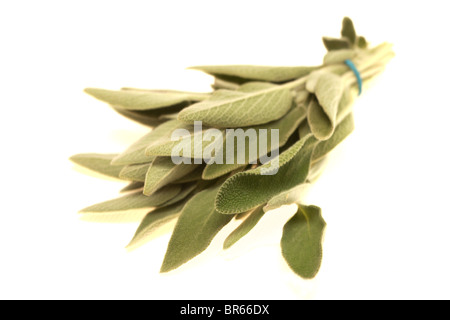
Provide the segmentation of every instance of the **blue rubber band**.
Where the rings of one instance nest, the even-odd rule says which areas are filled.
[[[347,59],[346,61],[345,59],[345,64],[352,70],[355,75],[356,76],[359,89],[359,95],[361,94],[362,90],[362,79],[359,72],[354,64],[351,60]]]

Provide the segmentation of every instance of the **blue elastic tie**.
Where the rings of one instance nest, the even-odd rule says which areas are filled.
[[[348,60],[345,60],[346,65],[352,70],[355,75],[356,76],[359,89],[359,95],[361,94],[362,90],[362,80],[359,72],[354,64],[351,60],[347,59]]]

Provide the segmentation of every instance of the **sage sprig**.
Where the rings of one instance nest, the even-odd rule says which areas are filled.
[[[162,273],[179,267],[205,250],[217,234],[233,219],[240,224],[228,234],[223,244],[224,249],[239,245],[240,240],[262,219],[267,211],[286,205],[297,204],[297,210],[284,226],[280,246],[282,255],[289,266],[296,274],[307,279],[315,277],[321,265],[323,236],[326,224],[319,207],[304,203],[305,193],[318,177],[330,152],[350,135],[354,129],[353,106],[360,89],[356,77],[356,71],[364,83],[383,71],[386,64],[393,57],[392,46],[386,42],[372,48],[365,38],[357,34],[350,18],[343,18],[340,38],[324,37],[323,42],[327,50],[321,66],[268,66],[234,65],[198,66],[192,68],[213,76],[212,93],[124,88],[117,90],[87,88],[86,92],[99,100],[108,103],[116,112],[150,128],[149,132],[122,152],[115,154],[79,154],[69,158],[76,164],[105,176],[127,181],[120,197],[87,207],[81,213],[90,214],[149,209],[128,246],[135,247],[147,241],[160,226],[176,221],[161,268]],[[351,70],[347,64],[351,60],[357,70]],[[239,140],[238,132],[244,133],[243,140]],[[174,139],[174,132],[183,132]]]

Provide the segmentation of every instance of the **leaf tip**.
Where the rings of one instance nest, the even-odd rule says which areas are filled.
[[[175,267],[177,266],[173,266],[169,264],[164,260],[159,272],[162,273],[167,273],[177,268]]]
[[[185,69],[189,70],[193,70],[202,71],[202,67],[200,66],[190,66]]]
[[[99,100],[106,102],[108,101],[107,96],[107,95],[111,93],[111,90],[97,88],[89,87],[87,89],[86,87],[83,91],[89,95]]]
[[[74,163],[77,163],[79,155],[77,154],[75,155],[73,155],[68,158],[68,160]]]
[[[129,251],[133,250],[136,246],[136,237],[133,237],[125,247],[126,250]]]
[[[343,23],[352,23],[353,25],[353,23],[352,19],[347,16],[346,15],[343,19]]]
[[[225,240],[223,244],[223,250],[225,250],[229,249],[232,245],[230,242],[230,241]]]
[[[83,91],[85,92],[84,93],[88,94],[92,96],[95,96],[95,93],[98,92],[99,89],[90,87],[87,88],[86,87]]]

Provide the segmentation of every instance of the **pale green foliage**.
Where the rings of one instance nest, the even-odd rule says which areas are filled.
[[[114,158],[112,162],[114,164],[123,164],[123,165],[152,162],[153,158],[154,157],[146,155],[145,150],[152,145],[157,144],[161,140],[165,138],[169,137],[173,130],[181,126],[181,124],[176,120],[172,120],[164,123],[158,126],[142,137],[134,143],[123,152]]]
[[[143,191],[145,195],[150,195],[152,194],[162,187],[186,175],[195,170],[198,165],[176,164],[173,163],[171,158],[167,157],[157,157],[152,163],[146,174],[145,179],[144,191]]]
[[[352,20],[347,17],[345,17],[342,23],[341,36],[349,40],[352,45],[355,44],[356,40],[356,32],[354,28]]]
[[[232,215],[223,215],[215,210],[214,203],[219,186],[216,186],[211,188],[204,190],[197,194],[188,201],[184,207],[178,220],[168,245],[167,251],[161,268],[161,272],[166,272],[176,268],[193,258],[207,248],[214,237],[232,218]]]
[[[216,66],[199,66],[191,67],[191,69],[199,70],[212,75],[237,77],[242,79],[266,81],[271,82],[282,82],[299,78],[305,76],[318,67],[307,67],[299,66],[295,67],[271,66],[238,65],[218,65]]]
[[[128,191],[132,191],[143,188],[144,184],[143,182],[137,181],[131,181],[129,184],[120,190],[121,193],[128,192]]]
[[[297,213],[285,224],[281,241],[282,254],[288,264],[295,273],[304,278],[309,279],[314,278],[320,267],[322,259],[322,240],[324,231],[326,224],[322,217],[320,208],[313,206],[309,206],[299,205]]]
[[[110,200],[90,206],[81,210],[80,213],[112,212],[119,211],[124,211],[134,209],[150,208],[162,205],[177,195],[181,191],[181,187],[177,185],[172,185],[161,189],[149,196],[144,195],[141,191],[134,192],[118,198]]]
[[[198,101],[207,98],[207,95],[198,93],[171,91],[154,91],[132,90],[111,90],[92,88],[86,88],[85,92],[100,100],[112,105],[118,107],[128,110],[147,110],[168,107],[187,101]]]
[[[306,117],[306,110],[302,107],[294,107],[284,118],[269,123],[252,127],[257,132],[255,137],[250,136],[246,142],[247,146],[245,150],[238,150],[238,144],[235,142],[234,159],[238,159],[238,153],[248,150],[249,146],[253,145],[257,146],[258,151],[256,155],[260,157],[269,153],[277,146],[271,146],[271,130],[279,130],[279,147],[283,147],[298,126]],[[225,152],[222,152],[224,156],[220,164],[218,163],[208,164],[203,171],[203,179],[211,180],[233,171],[245,165],[235,163],[231,164],[226,164]],[[267,130],[267,152],[263,152],[259,149],[258,142],[261,138],[259,135],[262,130]],[[251,156],[249,152],[245,152],[245,163],[247,164],[259,159]],[[225,151],[227,142],[225,137],[222,149]]]
[[[118,155],[116,154],[101,154],[89,153],[87,154],[78,154],[71,157],[70,158],[71,161],[79,165],[88,169],[109,177],[119,178],[120,173],[123,167],[119,165],[111,165],[111,161]]]
[[[205,125],[222,128],[225,127],[243,127],[261,124],[276,120],[280,118],[286,114],[290,108],[292,103],[292,95],[284,86],[272,85],[270,87],[261,90],[249,92],[243,92],[224,90],[218,90],[213,93],[210,99],[194,104],[182,110],[177,118],[190,124],[195,121],[202,121]]]
[[[309,67],[295,66],[216,65],[192,67],[214,77],[211,94],[168,90],[153,90],[129,88],[110,90],[89,88],[85,91],[96,98],[107,103],[120,114],[139,123],[154,128],[119,154],[81,154],[70,157],[74,163],[103,175],[130,181],[120,192],[127,192],[121,197],[90,206],[80,211],[85,214],[121,212],[127,215],[136,209],[149,209],[128,246],[134,248],[160,233],[157,229],[175,225],[160,272],[167,272],[177,268],[197,256],[208,247],[214,238],[233,217],[238,226],[226,236],[222,248],[226,249],[236,244],[258,224],[264,223],[265,212],[287,205],[298,204],[298,211],[285,223],[281,240],[282,255],[292,270],[301,277],[311,279],[318,273],[322,258],[322,242],[325,226],[319,207],[304,204],[306,194],[321,174],[334,149],[352,133],[354,128],[353,107],[355,99],[359,93],[355,75],[345,62],[349,58],[359,71],[363,81],[369,80],[381,72],[393,55],[391,45],[386,43],[370,48],[365,38],[357,34],[350,18],[343,18],[340,38],[324,37],[323,42],[327,49],[322,65]],[[271,138],[279,136],[278,146]],[[262,137],[266,137],[267,149],[262,141]],[[226,163],[233,155],[234,163]]]
[[[198,130],[196,131],[193,125],[186,124],[182,124],[175,129],[182,129],[187,130],[188,134],[179,138],[178,140],[172,139],[170,134],[147,147],[144,153],[148,156],[159,156],[172,157],[174,148],[181,143],[185,144],[189,150],[189,155],[183,154],[182,157],[188,157],[193,159],[197,157],[198,158],[196,151],[197,149],[202,151],[202,155],[206,147],[210,145],[212,142],[202,138],[207,132],[208,128],[204,128],[203,130]]]
[[[339,49],[341,50],[336,50],[330,51],[324,56],[323,63],[326,65],[341,63],[348,59],[350,59],[354,58],[357,54],[357,52],[353,49]]]
[[[225,240],[223,246],[224,249],[228,249],[243,237],[255,227],[258,222],[263,216],[265,212],[262,207],[258,207],[249,214],[245,219]]]
[[[219,192],[216,201],[216,207],[218,211],[225,214],[240,213],[264,204],[274,196],[295,186],[304,182],[308,175],[311,157],[311,155],[317,142],[310,134],[298,142],[284,152],[279,155],[279,168],[277,173],[273,175],[262,175],[262,171],[270,167],[270,161],[269,163],[254,169],[235,174],[224,183]]]
[[[334,131],[336,124],[339,105],[345,88],[344,83],[340,77],[331,73],[323,73],[318,78],[315,87],[315,95],[317,99],[311,99],[308,109],[308,122],[312,132],[318,140],[325,140],[331,137]]]
[[[167,223],[177,218],[184,206],[186,202],[179,202],[169,206],[158,208],[148,213],[141,222],[134,236],[130,242],[127,247],[133,247],[145,242],[148,237],[152,235],[155,230]]]
[[[148,163],[144,164],[137,164],[125,166],[121,171],[119,175],[122,179],[140,182],[144,182],[145,180],[146,174],[151,165],[151,163]]]
[[[309,183],[305,182],[296,186],[291,189],[282,192],[278,194],[269,200],[263,209],[265,212],[276,209],[284,205],[289,205],[301,201],[310,187]]]

